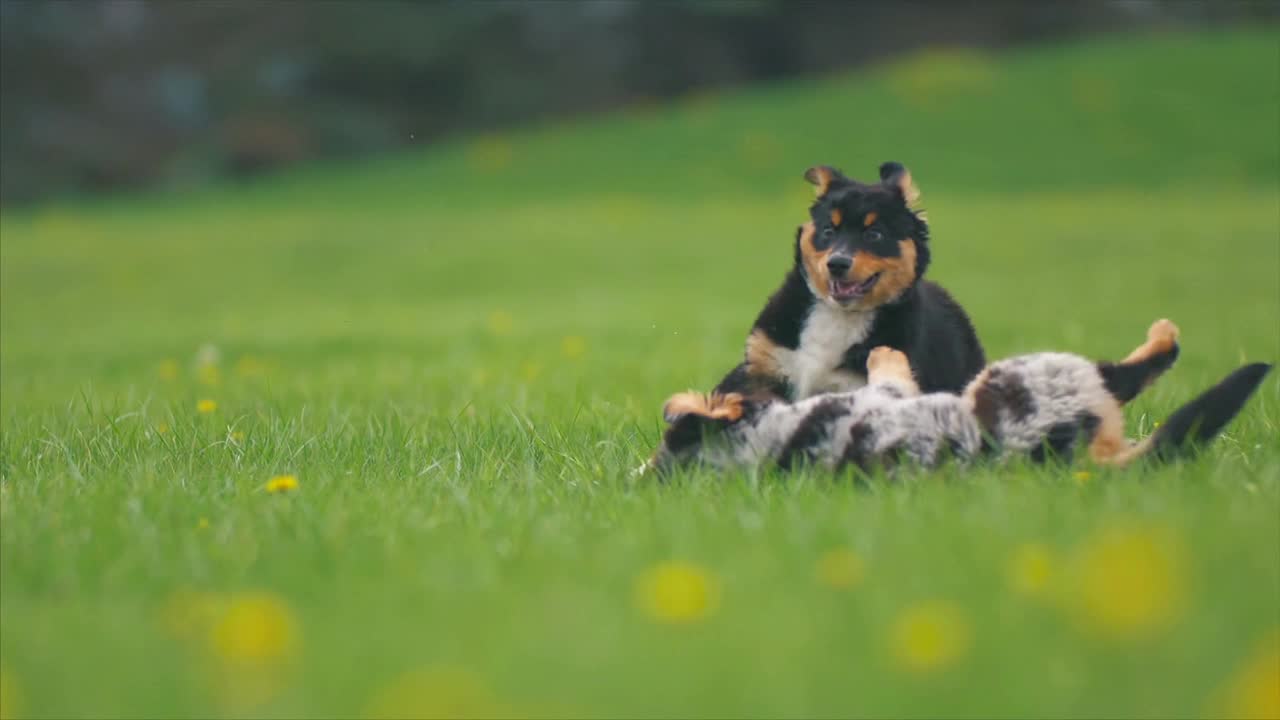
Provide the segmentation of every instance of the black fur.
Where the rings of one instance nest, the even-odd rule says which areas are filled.
[[[1056,460],[1066,463],[1071,462],[1074,449],[1078,444],[1087,444],[1091,442],[1100,424],[1100,418],[1090,413],[1083,413],[1071,422],[1060,423],[1049,428],[1042,444],[1031,450],[1029,457],[1033,463],[1041,464],[1051,460]]]
[[[1013,419],[1023,419],[1035,412],[1036,407],[1034,399],[1020,377],[1002,372],[998,368],[994,368],[982,383],[974,392],[974,413],[985,433],[991,431],[999,420],[999,413],[1004,409]]]
[[[1160,459],[1165,460],[1191,451],[1213,439],[1239,411],[1271,369],[1271,364],[1255,363],[1239,368],[1219,383],[1180,408],[1165,420],[1151,438],[1150,454]]]
[[[1178,357],[1181,348],[1175,343],[1169,352],[1156,354],[1140,362],[1128,364],[1121,364],[1102,362],[1097,365],[1108,392],[1123,404],[1131,400],[1153,380],[1172,366]]]
[[[813,448],[827,442],[829,429],[835,420],[851,413],[851,409],[847,403],[836,399],[825,400],[814,407],[794,431],[779,454],[777,464],[782,470],[790,470],[794,466],[809,459]]]
[[[851,464],[864,472],[870,472],[874,465],[875,456],[871,444],[874,434],[872,429],[867,423],[856,423],[850,427],[850,440],[845,449],[842,459],[842,465]]]
[[[850,217],[874,208],[888,237],[872,245],[862,240],[853,221],[829,242],[840,243],[850,251],[870,252],[882,257],[900,257],[895,238],[912,238],[916,247],[915,281],[893,300],[868,311],[875,314],[867,337],[847,349],[838,368],[864,376],[867,356],[874,347],[885,346],[905,352],[922,392],[959,392],[985,365],[985,355],[974,328],[964,309],[941,287],[922,278],[930,262],[928,226],[921,215],[909,209],[898,187],[884,184],[863,185],[832,171],[836,178],[827,194],[819,198],[811,209],[815,225],[835,207],[843,208]],[[793,350],[798,348],[805,325],[818,300],[808,286],[797,229],[793,266],[757,317],[751,332],[761,332],[776,345]],[[749,371],[745,361],[729,372],[715,388],[720,392],[767,393],[786,400],[796,401],[794,378]],[[896,163],[887,163],[880,168],[881,179],[891,183],[905,170]]]

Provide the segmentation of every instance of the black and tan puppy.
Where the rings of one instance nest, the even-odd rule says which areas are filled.
[[[726,376],[716,388],[717,393],[768,394],[794,402],[824,392],[850,391],[866,384],[866,359],[871,349],[881,345],[906,353],[922,392],[959,392],[985,365],[984,353],[968,316],[943,288],[922,278],[929,264],[929,229],[923,214],[913,209],[918,193],[906,168],[891,161],[880,166],[880,183],[866,184],[845,177],[837,170],[825,166],[808,169],[804,177],[816,187],[817,198],[810,208],[811,220],[797,229],[793,266],[759,315],[748,338],[743,362]]]

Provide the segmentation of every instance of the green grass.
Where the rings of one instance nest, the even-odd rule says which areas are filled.
[[[1080,467],[1006,467],[912,475],[863,489],[816,474],[693,475],[661,487],[627,477],[658,440],[660,403],[673,391],[710,385],[736,360],[751,319],[790,261],[790,240],[808,196],[800,172],[824,161],[866,178],[887,158],[911,165],[934,224],[934,277],[964,301],[993,357],[1042,348],[1117,358],[1139,343],[1150,320],[1167,315],[1184,330],[1180,364],[1129,409],[1134,436],[1242,362],[1280,358],[1280,36],[1272,31],[1126,38],[1009,54],[934,53],[863,73],[714,97],[518,134],[478,139],[354,167],[320,167],[250,186],[8,211],[0,223],[0,705],[10,716],[347,716],[406,701],[416,713],[626,716],[1187,716],[1221,712],[1225,689],[1250,672],[1270,684],[1280,599],[1280,382],[1273,376],[1220,442],[1195,461],[1115,473]],[[208,636],[237,616],[175,621],[174,606],[199,616],[204,597],[269,592],[293,620],[292,650],[255,666],[229,665]],[[645,570],[667,560],[694,563],[718,589],[718,603],[701,619],[669,625],[646,616],[634,597]],[[927,672],[895,662],[896,623],[933,601],[953,609],[954,658]],[[1009,580],[1009,559],[1028,546],[1048,554],[1044,590],[1028,597]],[[840,590],[814,578],[821,557],[850,548],[865,566],[860,583]],[[387,684],[421,668],[431,678],[399,699]],[[297,474],[298,491],[269,496],[262,484],[278,473]],[[218,382],[198,366],[216,348]]]

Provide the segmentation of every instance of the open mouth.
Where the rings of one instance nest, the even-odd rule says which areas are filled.
[[[831,282],[831,294],[834,300],[844,303],[859,299],[865,296],[874,286],[880,278],[881,273],[877,272],[860,282],[845,281],[833,278]]]

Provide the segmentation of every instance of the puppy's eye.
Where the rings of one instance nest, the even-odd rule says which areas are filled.
[[[884,238],[880,231],[874,229],[870,229],[864,232],[863,236],[866,241],[872,243],[878,242]]]
[[[823,239],[831,239],[834,235],[834,229],[831,227],[825,227],[822,232]]]

